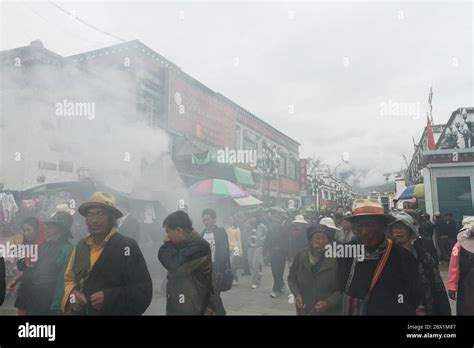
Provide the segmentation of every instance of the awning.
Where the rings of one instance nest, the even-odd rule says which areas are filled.
[[[249,186],[254,186],[255,184],[251,171],[248,170],[243,168],[238,167],[234,167],[234,170],[235,176],[238,182],[244,185]]]
[[[250,195],[249,196],[241,198],[235,198],[234,201],[241,206],[251,206],[263,204],[263,202],[254,197]]]

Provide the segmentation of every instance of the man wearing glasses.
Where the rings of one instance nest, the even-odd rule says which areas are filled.
[[[122,212],[116,208],[116,200],[111,194],[96,191],[89,201],[79,206],[79,213],[86,218],[86,223],[90,235],[79,242],[73,252],[64,276],[65,282],[65,290],[61,308],[66,314],[79,315],[140,315],[144,313],[152,300],[152,282],[146,263],[137,243],[132,239],[117,233],[116,228],[116,221],[122,216]]]

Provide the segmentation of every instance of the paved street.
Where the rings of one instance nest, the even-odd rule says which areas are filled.
[[[286,289],[286,294],[274,299],[269,297],[273,283],[270,266],[265,266],[263,272],[262,285],[256,289],[251,289],[251,276],[240,276],[241,270],[239,270],[239,284],[235,286],[228,292],[222,293],[222,297],[226,310],[229,315],[295,315],[294,304],[290,304],[288,298],[288,289]],[[165,314],[165,297],[158,298],[156,295],[146,313],[147,315]],[[155,289],[159,289],[159,284],[154,284]],[[286,268],[284,278],[286,279],[288,270]]]

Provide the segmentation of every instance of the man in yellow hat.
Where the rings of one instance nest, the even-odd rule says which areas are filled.
[[[338,258],[339,285],[343,295],[343,314],[348,315],[414,315],[421,300],[421,280],[414,256],[402,247],[387,239],[385,232],[389,224],[395,221],[395,217],[385,214],[383,207],[377,199],[356,199],[353,204],[352,215],[344,218],[351,223],[351,226],[358,240],[346,243],[344,248],[347,252],[361,250],[357,248],[349,248],[348,246],[358,243],[362,244],[363,255],[344,255]]]
[[[64,276],[65,288],[62,304],[62,309],[66,314],[87,315],[140,315],[144,313],[152,300],[152,282],[146,263],[137,243],[132,239],[117,233],[116,222],[122,216],[122,212],[118,210],[115,199],[111,194],[96,191],[90,199],[79,207],[79,213],[86,218],[86,224],[90,235],[79,242],[74,249]]]

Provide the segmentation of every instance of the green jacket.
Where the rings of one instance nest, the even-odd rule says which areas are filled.
[[[56,260],[56,264],[59,271],[59,275],[56,282],[55,290],[52,302],[50,308],[51,312],[60,313],[61,311],[61,302],[63,297],[64,289],[64,274],[70,259],[74,247],[70,242],[65,242],[60,251]]]
[[[341,294],[338,287],[337,274],[337,262],[335,258],[328,258],[324,257],[321,261],[320,267],[316,270],[312,270],[309,259],[309,248],[305,248],[297,253],[290,267],[288,278],[288,285],[295,298],[301,296],[306,307],[302,309],[297,308],[297,315],[319,315],[314,308],[317,302],[325,300],[328,304],[328,310],[320,315],[337,315],[341,314]]]
[[[24,271],[21,286],[21,298],[19,295],[16,302],[21,304],[21,308],[26,310],[29,315],[43,315],[56,314],[52,310],[57,312],[59,306],[57,298],[60,299],[64,290],[64,275],[65,269],[69,261],[70,254],[72,250],[72,246],[68,241],[66,236],[59,236],[59,238],[50,239],[39,248],[38,257],[31,267]]]

